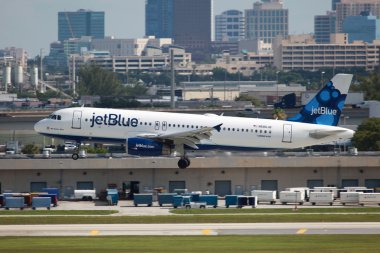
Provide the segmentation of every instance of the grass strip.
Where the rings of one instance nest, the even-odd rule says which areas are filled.
[[[0,211],[0,217],[3,215],[14,215],[19,216],[26,215],[30,216],[31,215],[44,215],[48,216],[53,215],[83,215],[109,215],[114,214],[119,212],[116,210],[3,210],[5,211]]]
[[[378,252],[380,244],[380,235],[272,235],[256,235],[254,236],[159,236],[90,237],[3,237],[0,241],[0,252],[14,253],[19,252],[37,253],[53,252],[57,253],[70,252],[82,253],[89,252],[93,253],[108,252],[112,253],[127,252],[131,253],[144,252],[157,252],[168,253],[181,252],[185,253],[190,252],[200,252],[205,253],[212,252],[225,253],[259,252],[272,253],[270,252],[299,253],[303,252],[314,253],[334,252],[359,253]]]
[[[329,207],[323,208],[305,208],[299,207],[295,210],[294,208],[236,208],[218,208],[212,209],[214,208],[200,209],[176,209],[170,210],[171,213],[176,214],[264,214],[262,213],[269,214],[267,213],[274,214],[282,214],[297,213],[295,214],[302,213],[347,213],[380,213],[380,207],[357,207],[333,208]]]
[[[182,215],[154,216],[68,216],[45,216],[47,217],[37,216],[32,218],[20,216],[6,217],[0,217],[0,224],[5,225],[42,224],[148,224],[193,223],[240,223],[295,222],[380,222],[380,214],[300,214],[296,215],[288,214],[274,214],[272,215]]]

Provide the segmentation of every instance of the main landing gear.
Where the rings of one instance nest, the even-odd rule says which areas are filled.
[[[179,161],[178,162],[178,166],[180,169],[184,169],[190,166],[190,160],[186,157],[181,157]]]
[[[79,151],[80,148],[81,144],[82,143],[76,143],[76,147],[73,154],[72,155],[72,159],[74,160],[78,160],[79,158],[79,153],[78,155]]]

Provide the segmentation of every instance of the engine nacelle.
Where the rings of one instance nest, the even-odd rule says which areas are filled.
[[[128,148],[128,154],[142,156],[152,156],[169,155],[170,153],[170,146],[156,141],[143,138],[128,138],[127,142]]]

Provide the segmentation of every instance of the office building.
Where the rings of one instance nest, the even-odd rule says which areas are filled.
[[[266,1],[258,2],[254,3],[253,9],[245,10],[246,39],[255,39],[264,41],[264,43],[272,43],[274,38],[279,35],[283,37],[288,37],[288,9],[283,8],[282,0],[264,0]]]
[[[315,39],[316,43],[321,44],[331,43],[330,42],[330,35],[334,33],[336,33],[336,13],[334,12],[327,12],[327,14],[325,15],[316,15],[314,18],[314,29]]]
[[[166,45],[172,45],[172,39],[168,38],[155,38],[154,36],[150,36],[145,38],[131,39],[119,39],[111,37],[107,37],[103,39],[92,39],[91,46],[91,50],[104,51],[109,51],[111,56],[141,56],[146,47],[149,46],[160,48]]]
[[[196,60],[200,60],[205,58],[205,55],[209,54],[212,32],[212,6],[213,0],[176,0],[174,3],[174,15],[173,38],[175,44],[184,47],[187,51],[191,52]]]
[[[72,38],[80,38],[83,36],[90,36],[94,38],[104,38],[105,32],[105,13],[81,9],[75,12],[66,12],[66,11],[58,13],[58,40],[62,42],[65,40]]]
[[[215,41],[238,41],[245,38],[245,23],[243,12],[236,10],[228,10],[220,14],[215,16]]]
[[[358,40],[366,42],[371,43],[375,40],[380,39],[380,19],[378,19],[374,16],[368,14],[370,13],[363,12],[361,16],[350,16],[345,19],[342,26],[343,32],[348,34],[348,39],[349,43]]]
[[[173,18],[174,4],[174,0],[146,0],[145,9],[145,36],[154,36],[157,38],[173,38]]]
[[[336,6],[338,2],[339,4],[341,0],[332,0],[332,10],[335,11],[336,10]]]
[[[357,16],[361,15],[362,12],[367,12],[377,17],[378,18],[380,18],[380,0],[339,0],[341,1],[336,3],[336,13],[337,17],[336,28],[336,32],[340,33],[343,32],[342,25],[344,20],[349,16]]]
[[[331,44],[318,44],[311,42],[294,42],[289,39],[276,39],[274,46],[274,64],[277,68],[285,71],[298,69],[299,70],[304,70],[315,71],[322,68],[330,68],[334,69],[339,68],[363,68],[367,70],[374,70],[379,64],[380,41],[375,41],[371,44],[360,41],[356,41],[353,43],[348,43],[347,38],[347,34],[339,34],[335,36],[334,35]]]

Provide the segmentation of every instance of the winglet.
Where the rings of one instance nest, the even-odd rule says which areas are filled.
[[[224,124],[222,123],[220,124],[213,127],[213,128],[219,132],[221,131],[221,126]]]

